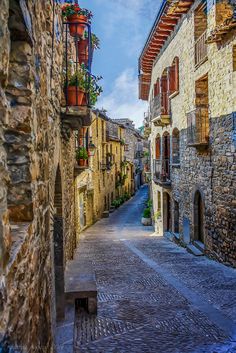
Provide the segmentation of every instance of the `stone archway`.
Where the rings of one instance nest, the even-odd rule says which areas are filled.
[[[194,240],[197,241],[204,243],[205,234],[204,227],[204,204],[202,196],[199,190],[198,189],[195,193],[194,198],[194,212],[193,216],[194,230]]]
[[[172,225],[171,208],[171,200],[170,195],[166,192],[164,192],[163,195],[163,222],[164,232],[171,232],[172,230]]]
[[[56,316],[57,320],[64,318],[65,303],[64,286],[64,246],[63,223],[62,200],[62,194],[61,173],[59,167],[58,167],[56,175],[55,185],[54,204],[53,228],[53,233],[54,255],[54,263],[55,285],[55,292],[56,312]]]

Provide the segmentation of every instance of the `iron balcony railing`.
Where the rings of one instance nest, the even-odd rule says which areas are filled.
[[[159,116],[165,115],[169,115],[170,113],[169,95],[168,92],[163,92],[155,96],[151,102],[150,109],[151,114],[151,118],[152,120],[158,117]]]
[[[204,145],[208,144],[209,140],[209,108],[207,107],[199,107],[194,110],[188,113],[187,114],[187,125],[188,123],[187,131],[187,139],[188,145]]]
[[[153,162],[153,175],[156,180],[161,183],[166,183],[170,182],[170,159],[168,158],[165,158],[161,159],[154,159]]]
[[[89,22],[81,22],[63,22],[64,30],[65,63],[64,76],[65,76],[64,91],[66,103],[66,107],[90,106],[91,102],[89,91],[92,78],[91,69],[93,52],[92,47],[92,41],[91,26]],[[82,32],[87,34],[84,39]]]
[[[202,63],[207,59],[207,46],[206,42],[207,36],[207,31],[205,31],[195,42],[195,66],[199,66]]]

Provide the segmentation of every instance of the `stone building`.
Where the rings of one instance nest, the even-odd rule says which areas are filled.
[[[134,182],[131,189],[135,190],[139,189],[144,182],[145,178],[145,174],[144,167],[146,163],[146,153],[148,152],[147,143],[146,139],[143,136],[137,128],[136,130],[134,123],[130,119],[125,118],[121,119],[113,120],[124,126],[125,130],[124,134],[125,144],[125,155],[126,161],[130,163],[132,167],[134,174],[133,178]]]
[[[131,187],[132,183],[132,166],[129,166],[125,159],[124,142],[125,132],[125,128],[121,125],[109,118],[103,111],[95,110],[92,115],[92,121],[90,127],[83,131],[82,139],[84,145],[88,150],[89,157],[87,166],[76,166],[75,169],[77,176],[75,180],[76,186],[76,211],[77,233],[77,238],[79,238],[81,231],[103,217],[109,217],[109,211],[113,210],[112,204],[114,200],[122,196],[126,193],[131,195],[133,191]],[[91,144],[95,150],[91,153],[89,151]]]
[[[25,352],[53,352],[56,323],[58,319],[64,316],[65,303],[64,296],[64,270],[66,262],[72,258],[76,244],[76,230],[74,224],[75,207],[74,202],[74,182],[75,146],[76,136],[83,127],[91,125],[90,110],[86,104],[80,109],[75,109],[67,104],[67,110],[63,90],[63,74],[66,68],[63,59],[66,55],[63,37],[65,33],[70,37],[68,30],[64,31],[60,7],[57,1],[29,1],[3,0],[1,4],[0,25],[0,239],[0,343],[18,345]],[[66,48],[70,51],[71,41]]]
[[[149,100],[149,111],[145,118],[145,131],[151,141],[152,167],[152,190],[156,231],[160,234],[168,234],[173,239],[186,244],[189,250],[198,253],[204,252],[210,256],[227,264],[236,266],[236,200],[235,196],[236,174],[235,164],[236,94],[236,27],[235,6],[233,1],[179,1],[164,1],[140,57],[139,66],[140,99]]]

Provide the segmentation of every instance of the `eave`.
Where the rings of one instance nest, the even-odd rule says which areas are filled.
[[[155,60],[178,23],[182,16],[187,13],[194,2],[194,0],[163,0],[162,4],[154,24],[151,30],[142,52],[139,59],[139,81],[139,98],[143,100],[148,100],[149,93],[151,80],[151,75],[153,64]]]

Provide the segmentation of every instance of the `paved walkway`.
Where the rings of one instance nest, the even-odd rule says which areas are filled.
[[[99,294],[98,316],[90,316],[80,310],[76,314],[76,321],[75,340],[77,353],[173,353],[178,352],[207,353],[236,352],[236,271],[219,264],[204,257],[195,257],[179,247],[162,237],[154,236],[152,227],[143,227],[140,223],[141,214],[147,195],[147,188],[143,187],[136,196],[111,215],[109,219],[103,219],[82,234],[79,250],[81,257],[90,258],[94,266]]]

